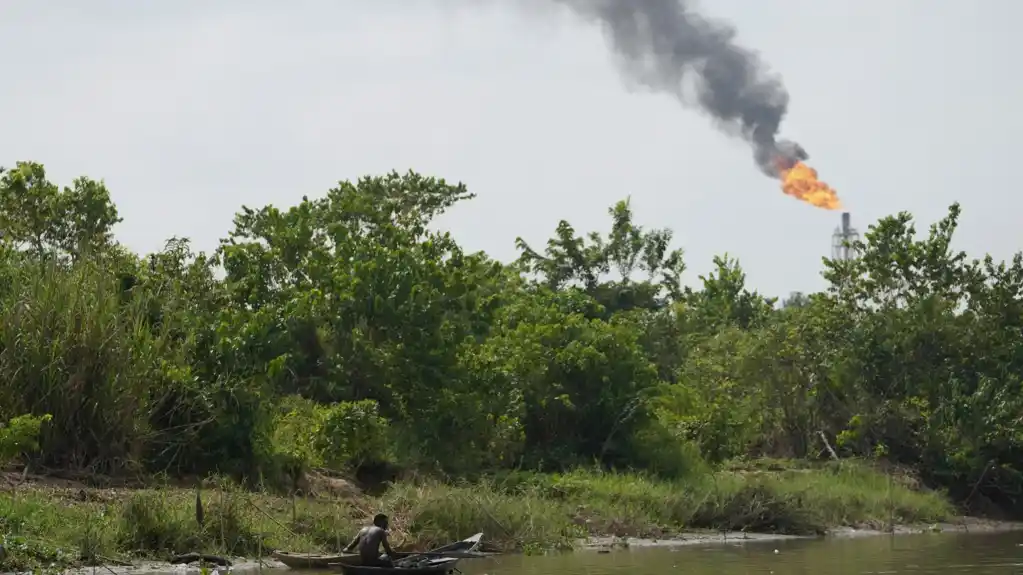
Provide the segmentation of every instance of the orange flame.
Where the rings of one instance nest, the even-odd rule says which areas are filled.
[[[816,170],[802,162],[797,162],[787,169],[779,168],[779,176],[782,181],[782,189],[784,193],[817,207],[829,210],[836,210],[842,207],[836,191],[827,184],[819,180]]]

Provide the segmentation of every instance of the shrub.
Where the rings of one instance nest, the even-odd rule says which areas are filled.
[[[279,460],[293,476],[308,468],[323,467],[337,471],[353,472],[367,464],[387,462],[391,457],[391,432],[387,420],[379,415],[377,402],[370,400],[344,402],[323,406],[297,396],[289,396],[283,401],[281,409],[275,418],[272,445]]]

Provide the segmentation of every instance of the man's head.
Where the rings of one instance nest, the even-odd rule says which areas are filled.
[[[387,515],[380,513],[382,514],[376,514],[373,519],[373,523],[374,525],[383,529],[388,529],[388,519]]]

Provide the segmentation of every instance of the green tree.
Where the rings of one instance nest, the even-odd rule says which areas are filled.
[[[259,210],[245,209],[236,217],[235,228],[220,250],[231,300],[229,326],[235,365],[250,364],[253,373],[269,373],[276,388],[324,402],[371,400],[379,402],[381,413],[409,431],[403,438],[409,451],[440,455],[451,452],[443,448],[477,411],[474,398],[489,390],[463,386],[462,345],[486,335],[489,316],[498,304],[505,275],[502,266],[480,254],[465,254],[449,235],[428,230],[431,220],[459,201],[471,198],[464,187],[412,173],[342,182],[319,201],[307,199],[285,212],[269,206]]]
[[[59,188],[48,180],[43,165],[31,162],[18,162],[15,168],[8,170],[0,169],[0,227],[4,241],[17,249],[29,249],[39,257],[52,255],[77,259],[86,253],[100,253],[113,246],[112,228],[121,220],[104,184],[84,177],[76,178],[71,187]]]
[[[602,304],[608,313],[637,308],[650,309],[661,307],[667,301],[677,301],[682,297],[681,276],[685,269],[682,250],[669,250],[673,234],[667,229],[646,230],[634,223],[629,200],[622,200],[609,209],[612,220],[612,227],[606,238],[593,231],[587,237],[577,236],[574,228],[567,221],[561,220],[543,255],[533,249],[521,237],[515,241],[520,252],[519,265],[526,271],[539,277],[542,284],[554,290],[570,287],[580,287]],[[637,270],[646,273],[646,280],[636,282],[633,277]],[[618,275],[618,280],[609,280],[604,277],[611,271]]]
[[[633,430],[643,419],[643,392],[657,384],[657,372],[639,345],[639,334],[632,322],[601,319],[602,311],[598,303],[579,290],[552,291],[543,288],[510,302],[497,317],[494,328],[479,353],[490,359],[488,372],[496,379],[488,388],[513,390],[512,399],[521,399],[521,418],[524,431],[524,448],[531,464],[552,468],[596,460],[606,464],[630,463],[629,440]]]
[[[879,447],[894,458],[921,468],[930,481],[950,487],[964,497],[983,477],[982,493],[1007,505],[1023,483],[1019,472],[1021,400],[1019,326],[1019,299],[1023,294],[1023,263],[1018,255],[1009,265],[968,259],[965,253],[950,248],[960,211],[958,204],[951,205],[948,216],[932,226],[927,238],[916,240],[911,216],[905,212],[878,222],[857,245],[862,257],[851,261],[826,261],[830,296],[850,323],[847,346],[837,350],[839,379],[856,405],[841,438],[847,447],[862,454]]]

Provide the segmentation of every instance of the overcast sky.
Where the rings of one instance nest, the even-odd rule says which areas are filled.
[[[739,258],[753,286],[773,296],[823,288],[819,273],[840,216],[790,199],[756,169],[747,146],[722,134],[701,114],[623,81],[600,29],[536,0],[152,0],[0,0],[0,108],[6,113],[0,133],[0,166],[28,159],[42,162],[59,185],[80,174],[105,179],[125,220],[117,229],[119,239],[139,251],[157,250],[170,235],[189,236],[203,249],[214,249],[240,206],[292,205],[304,195],[319,196],[338,180],[409,169],[464,182],[480,197],[456,209],[440,223],[467,247],[506,260],[514,258],[516,235],[541,248],[561,218],[583,231],[608,229],[607,207],[629,195],[642,225],[673,228],[690,265],[689,281],[709,269],[713,255],[726,252]],[[1008,257],[1023,245],[1023,204],[1017,179],[1023,122],[1023,68],[1019,67],[1023,2],[1012,0],[703,0],[703,12],[735,23],[741,43],[756,50],[783,79],[792,99],[782,135],[803,143],[823,178],[837,188],[861,231],[878,218],[907,209],[918,217],[922,231],[958,200],[965,208],[957,244],[972,254]]]

